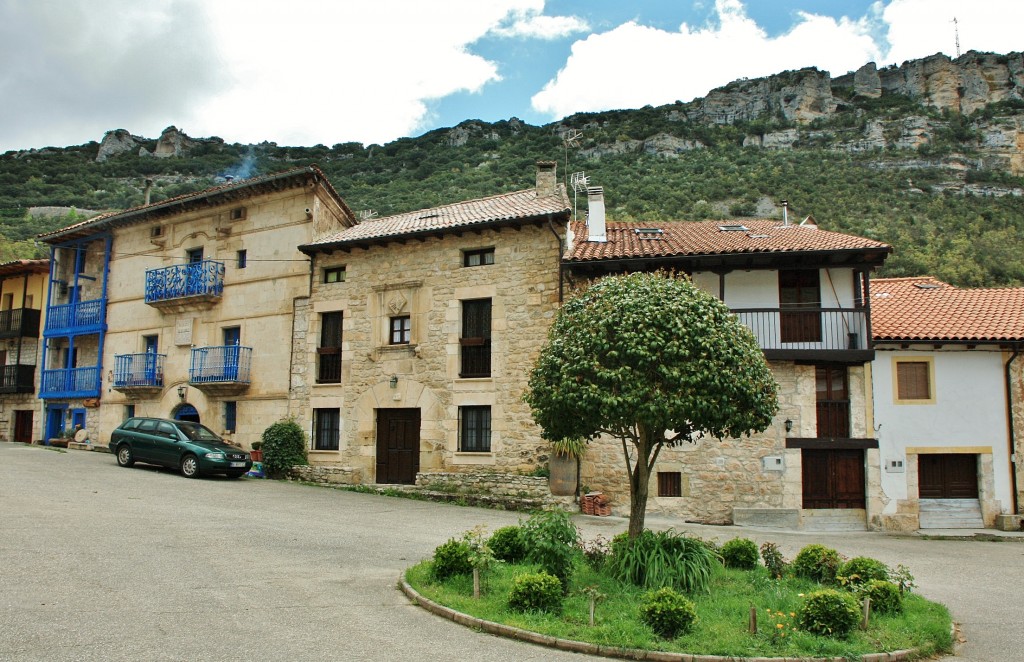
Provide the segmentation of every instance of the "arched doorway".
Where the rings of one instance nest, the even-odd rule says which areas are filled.
[[[185,403],[179,406],[173,413],[173,418],[177,420],[200,423],[200,417],[197,409],[193,405]]]

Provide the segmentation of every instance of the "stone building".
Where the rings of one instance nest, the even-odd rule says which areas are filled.
[[[36,395],[38,375],[37,367],[40,363],[40,339],[42,311],[46,304],[46,287],[49,264],[47,260],[17,260],[0,265],[0,439],[28,443],[43,438],[39,401]]]
[[[93,443],[105,443],[114,427],[131,415],[146,415],[197,421],[247,447],[268,425],[287,415],[294,309],[304,304],[310,293],[309,261],[296,247],[355,224],[354,216],[318,168],[308,167],[224,184],[214,188],[102,216],[41,236],[51,247],[50,300],[46,316],[43,378],[39,396],[45,400],[49,428],[64,420],[85,427]]]

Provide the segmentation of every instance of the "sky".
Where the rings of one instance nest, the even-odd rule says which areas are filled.
[[[690,101],[732,81],[812,66],[839,76],[874,61],[879,68],[941,52],[951,56],[972,50],[1006,53],[1023,50],[1024,0],[425,0],[0,0],[0,152],[99,141],[108,130],[121,129],[152,139],[172,124],[194,138],[218,136],[230,143],[276,142],[280,145],[380,144],[473,119],[496,121],[515,117],[532,124],[545,124],[575,113]]]

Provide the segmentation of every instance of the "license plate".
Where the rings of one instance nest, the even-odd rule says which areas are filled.
[[[242,462],[232,462],[228,465],[231,467],[244,467],[246,463]]]

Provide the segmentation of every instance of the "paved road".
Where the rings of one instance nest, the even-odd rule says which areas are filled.
[[[441,542],[482,522],[492,529],[518,521],[517,514],[357,494],[280,482],[215,478],[191,481],[165,470],[138,466],[129,470],[117,468],[111,455],[0,444],[0,660],[431,660],[582,660],[583,656],[532,646],[471,631],[412,607],[394,587],[402,568],[430,555]],[[706,536],[727,539],[739,534],[777,541],[789,557],[812,540],[832,545],[848,555],[869,553],[887,562],[909,564],[926,596],[946,602],[961,622],[968,640],[957,659],[989,662],[1021,659],[1024,594],[1020,580],[1024,544],[914,540],[865,533],[820,535],[782,533],[718,527],[684,527]],[[612,535],[626,528],[621,518],[578,518],[585,535]]]

